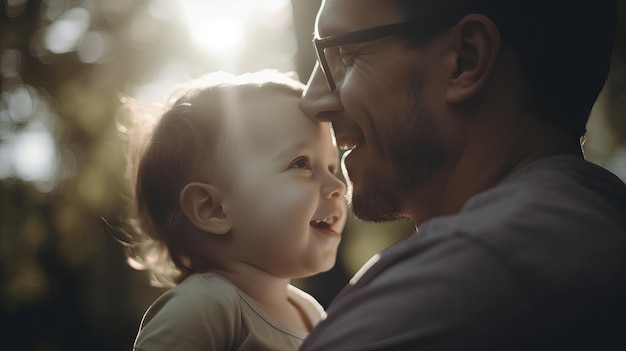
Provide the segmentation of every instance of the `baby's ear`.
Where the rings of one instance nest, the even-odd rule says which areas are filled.
[[[179,197],[179,203],[184,214],[191,223],[199,229],[212,234],[225,234],[229,232],[232,226],[223,211],[221,202],[220,191],[216,186],[210,184],[198,182],[192,182],[185,185],[181,191]]]

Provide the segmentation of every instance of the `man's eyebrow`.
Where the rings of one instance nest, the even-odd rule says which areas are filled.
[[[323,38],[332,36],[344,33],[351,30],[345,26],[343,22],[339,23],[331,22],[327,20],[321,27],[319,22],[315,23],[313,31],[313,36],[316,38]],[[321,31],[326,35],[322,36],[320,34]],[[322,29],[320,32],[320,28]]]

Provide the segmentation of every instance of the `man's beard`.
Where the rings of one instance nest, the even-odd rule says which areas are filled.
[[[374,174],[368,173],[369,177],[361,179],[363,183],[355,193],[353,186],[349,185],[349,195],[351,208],[356,217],[366,221],[383,222],[395,220],[405,216],[405,208],[410,196],[430,181],[434,173],[444,165],[448,157],[439,135],[434,126],[434,118],[433,114],[425,110],[418,90],[412,91],[409,97],[410,103],[406,112],[406,125],[396,124],[387,137],[388,144],[385,152],[391,161],[391,170]],[[388,176],[378,176],[384,174]]]

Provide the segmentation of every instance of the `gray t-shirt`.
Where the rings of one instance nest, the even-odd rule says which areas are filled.
[[[576,157],[554,156],[531,163],[504,180],[501,184],[470,199],[458,215],[436,218],[422,224],[414,235],[373,257],[327,309],[327,319],[321,322],[304,342],[300,350],[421,350],[626,350],[626,186],[614,175],[602,168]]]
[[[227,280],[218,275],[210,273],[189,275],[182,283],[166,292],[153,303],[145,314],[133,349],[139,351],[183,350],[187,351],[226,350],[248,350],[253,351],[272,350],[296,350],[308,334],[280,324],[269,316],[248,296]],[[324,314],[322,306],[312,297],[296,287],[288,285],[288,299],[300,309],[311,325],[315,325]]]

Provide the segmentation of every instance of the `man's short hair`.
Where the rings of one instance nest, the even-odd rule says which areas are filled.
[[[527,79],[531,106],[554,122],[581,135],[585,133],[585,128],[590,111],[608,76],[612,49],[617,25],[617,0],[451,0],[397,0],[406,13],[409,19],[423,21],[430,17],[455,16],[459,19],[464,15],[471,13],[480,13],[486,15],[495,23],[504,39],[512,46],[520,63],[522,72]]]

